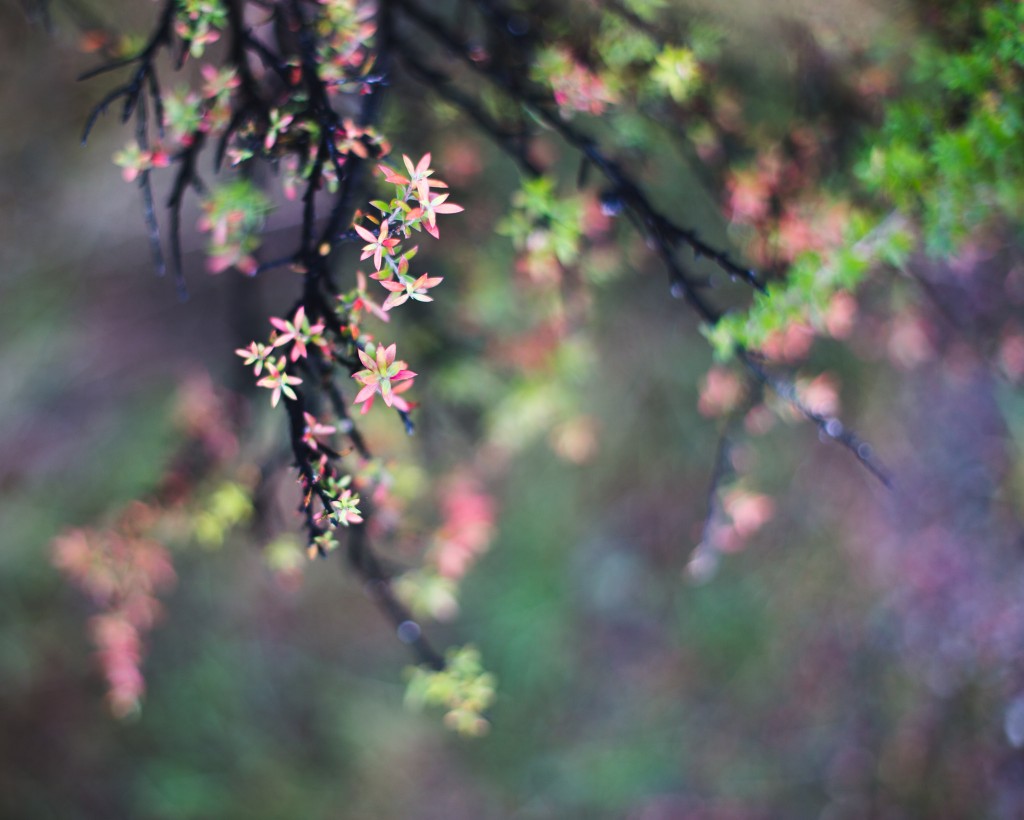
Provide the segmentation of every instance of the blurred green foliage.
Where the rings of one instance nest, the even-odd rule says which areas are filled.
[[[911,52],[912,66],[903,98],[887,109],[885,124],[860,171],[868,187],[890,198],[905,213],[919,215],[929,250],[938,255],[948,254],[976,228],[997,215],[1018,225],[1024,206],[1024,155],[1019,148],[1024,134],[1024,6],[1012,0],[976,2],[957,3],[950,16],[959,15],[959,24],[916,45]],[[976,31],[978,35],[965,38],[963,34]]]
[[[847,224],[843,241],[839,248],[823,253],[808,251],[797,255],[783,282],[770,284],[764,293],[756,293],[749,310],[728,314],[713,326],[705,326],[703,330],[720,362],[730,359],[738,349],[760,350],[773,334],[779,334],[792,325],[808,325],[820,331],[825,329],[825,320],[831,300],[839,293],[855,292],[873,271],[881,266],[901,270],[914,248],[914,238],[910,224],[895,213],[881,223],[864,214],[853,214]]]

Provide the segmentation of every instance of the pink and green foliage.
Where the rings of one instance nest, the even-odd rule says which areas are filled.
[[[265,345],[261,343],[251,342],[248,347],[236,349],[235,353],[244,359],[244,365],[254,365],[254,375],[260,375],[267,362],[268,357],[272,355],[274,350],[274,344]]]
[[[207,265],[210,273],[219,273],[234,267],[247,274],[254,274],[258,266],[254,253],[259,247],[261,240],[260,234],[270,209],[270,200],[248,180],[238,179],[219,187],[202,203],[203,215],[199,223],[200,230],[210,232],[210,242]]]
[[[271,405],[276,407],[280,400],[282,394],[289,399],[296,400],[298,396],[292,386],[302,384],[302,379],[287,372],[287,365],[284,357],[280,357],[276,360],[266,360],[266,367],[267,375],[257,382],[257,386],[263,387],[271,390]]]
[[[386,405],[391,407],[395,400],[393,383],[414,379],[417,374],[407,369],[406,362],[399,360],[395,361],[396,344],[386,347],[377,344],[375,359],[362,350],[358,350],[359,358],[366,367],[351,376],[363,386],[355,398],[355,404],[366,403],[363,409],[364,414],[372,402],[373,397],[377,394],[381,395]]]
[[[238,441],[227,398],[215,388],[207,376],[187,379],[178,397],[174,415],[175,427],[180,444],[151,497],[125,505],[106,526],[69,528],[52,542],[52,563],[86,594],[97,613],[90,618],[89,629],[107,684],[110,709],[120,718],[138,712],[146,686],[142,669],[147,635],[160,621],[165,611],[160,596],[169,592],[176,582],[171,544],[199,543],[209,548],[219,546],[226,532],[248,519],[252,513],[251,488],[231,475],[228,469],[238,454]]]
[[[846,32],[836,32],[801,74],[797,109],[731,85],[760,54],[735,54],[719,66],[697,42],[683,5],[664,0],[175,3],[160,66],[184,58],[192,85],[163,93],[163,131],[144,71],[128,80],[143,96],[145,138],[137,136],[117,162],[157,202],[186,194],[209,204],[236,179],[263,191],[278,213],[262,224],[206,226],[224,256],[203,288],[243,287],[235,345],[258,399],[234,409],[256,431],[279,430],[281,442],[251,435],[234,473],[243,490],[179,475],[172,483],[182,493],[211,500],[147,502],[155,522],[142,530],[111,524],[80,527],[58,540],[54,559],[92,601],[90,636],[118,714],[136,710],[144,682],[148,618],[172,582],[159,586],[154,555],[175,556],[170,532],[187,520],[200,545],[219,544],[234,518],[217,508],[252,493],[258,517],[237,542],[263,544],[269,575],[249,559],[176,561],[181,599],[195,574],[221,572],[213,597],[232,616],[228,628],[270,661],[261,667],[223,662],[225,645],[206,636],[157,636],[151,676],[194,655],[258,678],[258,695],[227,685],[220,700],[207,674],[198,699],[177,668],[150,688],[155,719],[127,731],[167,724],[168,689],[189,715],[188,726],[220,725],[225,714],[250,721],[242,735],[228,732],[218,759],[232,760],[231,736],[256,773],[223,785],[224,801],[175,767],[149,764],[132,784],[120,770],[112,789],[133,795],[117,815],[323,814],[322,796],[338,790],[335,731],[304,733],[298,782],[288,773],[291,743],[280,744],[281,726],[330,725],[356,714],[355,731],[365,731],[388,687],[320,686],[335,677],[337,656],[322,635],[358,634],[361,665],[394,653],[368,644],[358,614],[332,610],[327,557],[358,575],[421,667],[410,675],[408,704],[440,707],[448,725],[473,736],[491,707],[499,737],[472,753],[473,783],[448,776],[454,749],[438,758],[429,734],[413,729],[415,743],[388,743],[394,715],[369,730],[386,742],[347,744],[355,813],[403,816],[411,806],[476,817],[528,805],[552,816],[1018,816],[1024,701],[1018,659],[1021,474],[1000,415],[1019,428],[1020,404],[1006,380],[1024,380],[1020,254],[1003,254],[996,229],[941,264],[921,265],[903,214],[889,220],[844,181],[839,141],[861,133],[846,98],[820,85]],[[993,130],[1014,109],[1018,70],[968,54],[956,74],[934,71],[955,111],[931,97],[910,99],[876,169],[899,189],[896,201],[920,202],[932,230],[958,219],[957,203],[1019,200],[1009,131]],[[869,467],[877,462],[835,414],[858,413],[900,467],[897,495],[872,494],[873,486],[814,440],[839,440]],[[460,611],[496,668],[508,670],[501,700],[472,648],[432,657],[418,629],[422,619],[450,620]],[[268,691],[299,702],[297,720],[272,721],[264,751],[254,745]],[[710,356],[678,315],[691,311],[722,359],[706,370]],[[758,31],[765,50],[799,61],[802,49]],[[498,535],[497,492],[511,503],[502,511],[502,554],[479,560]],[[114,572],[125,592],[109,599],[90,590]],[[760,268],[756,275],[712,246],[727,242]],[[62,732],[69,702],[39,699]],[[530,775],[558,744],[557,765],[540,781]],[[702,582],[726,568],[708,589],[678,590],[685,575]],[[424,407],[420,437],[394,440]],[[1021,26],[999,31],[998,50],[1013,49]],[[230,266],[259,275],[258,283],[225,281]],[[152,49],[111,37],[123,58]],[[467,219],[446,221],[454,198],[470,207]],[[266,776],[328,788],[276,789]],[[883,525],[876,507],[893,507],[897,534]],[[977,257],[999,286],[979,288]],[[908,423],[901,426],[889,394],[902,396]],[[303,599],[295,595],[303,573],[318,573]],[[882,387],[864,391],[865,373],[882,373]],[[421,779],[426,798],[407,799],[405,789]],[[258,633],[237,627],[249,605]],[[438,771],[453,789],[437,802]],[[199,402],[189,414],[200,426],[208,408]],[[812,97],[848,112],[829,116]],[[782,429],[809,418],[818,430]],[[382,122],[400,148],[391,158]],[[520,780],[531,793],[514,795],[507,784]],[[674,743],[676,737],[710,738],[710,743]]]
[[[274,4],[248,18],[243,4],[166,0],[161,25],[136,59],[141,79],[155,78],[154,55],[178,36],[183,53],[198,61],[215,53],[209,45],[225,39],[228,57],[200,63],[198,87],[175,90],[165,107],[154,80],[114,92],[137,104],[148,93],[161,121],[153,128],[140,107],[136,144],[118,158],[127,176],[140,181],[157,259],[161,259],[149,172],[172,164],[172,265],[180,266],[178,227],[184,193],[190,186],[201,193],[200,229],[209,234],[207,268],[214,274],[234,268],[248,275],[287,264],[303,276],[302,293],[292,307],[269,318],[274,332],[235,351],[287,416],[309,554],[323,555],[339,546],[338,529],[350,530],[345,540],[355,565],[390,598],[388,578],[366,541],[367,497],[384,506],[382,477],[347,408],[355,404],[365,415],[379,395],[410,432],[415,404],[406,397],[417,375],[397,354],[397,344],[378,341],[362,326],[369,318],[386,322],[397,309],[414,302],[429,303],[445,277],[412,268],[419,246],[406,244],[416,232],[440,239],[440,218],[463,211],[434,172],[430,152],[415,161],[405,154],[398,169],[382,161],[391,149],[374,122],[395,46],[391,4],[337,0],[311,4]],[[549,303],[536,327],[525,328],[521,341],[501,345],[524,371],[550,357],[571,378],[581,370],[559,351],[568,329],[567,315],[583,308],[584,297],[559,293],[560,282],[573,277],[585,243],[603,230],[585,212],[585,199],[557,197],[553,177],[536,173],[524,153],[516,157],[531,171],[504,229],[525,254],[532,295]],[[533,103],[532,114],[579,148],[586,140],[561,119],[577,111],[600,115],[619,96],[610,83],[560,43],[541,53],[539,80],[551,86],[555,105]],[[435,551],[438,577],[455,582],[490,540],[492,523],[486,492],[459,492]],[[286,200],[301,200],[301,227],[295,251],[277,263],[261,262],[261,240],[273,200],[254,183],[260,164],[278,170]],[[689,51],[654,50],[629,57],[673,100],[685,99],[699,79],[699,66]],[[370,201],[369,212],[354,211],[356,178],[372,164],[391,195]],[[586,420],[556,435],[558,449],[574,459],[586,459],[594,435]],[[198,177],[197,160],[207,144],[216,144],[215,165],[227,159],[232,169],[230,179],[208,187]],[[338,270],[338,249],[351,242],[361,243],[360,261],[372,263],[378,297],[362,271]],[[590,154],[622,196],[635,188],[602,154]],[[661,224],[642,194],[628,194],[642,224]],[[270,21],[295,35],[289,48],[268,46]],[[436,668],[444,661],[424,641],[416,641],[420,660]],[[687,233],[667,223],[657,235],[685,237]],[[480,726],[471,708],[460,727]],[[394,618],[401,609],[397,601],[385,607]],[[350,400],[344,395],[352,381],[359,385]]]
[[[426,273],[412,281],[381,280],[381,285],[390,292],[381,309],[386,311],[393,307],[399,306],[411,298],[417,301],[426,302],[432,301],[433,297],[427,295],[427,291],[444,281],[442,277],[431,277]]]
[[[585,286],[631,266],[656,267],[668,275],[669,293],[686,304],[722,358],[733,355],[751,382],[744,386],[737,375],[717,368],[709,374],[700,412],[726,420],[746,414],[750,428],[765,429],[763,392],[774,393],[791,414],[807,418],[886,481],[886,474],[861,441],[835,418],[839,386],[776,372],[772,365],[797,363],[809,350],[815,325],[842,311],[842,294],[864,277],[875,256],[864,247],[874,223],[820,194],[819,147],[814,130],[795,126],[780,141],[786,150],[767,144],[762,129],[742,148],[756,158],[744,168],[714,165],[740,142],[744,113],[716,72],[717,36],[695,29],[685,43],[662,37],[656,2],[625,2],[610,11],[586,3],[549,11],[553,20],[580,12],[580,32],[526,14],[536,27],[528,39],[502,3],[472,2],[474,26],[455,25],[445,10],[415,0],[321,0],[320,2],[164,0],[158,26],[133,59],[134,79],[105,98],[96,113],[124,97],[126,120],[135,114],[136,139],[116,160],[141,189],[157,263],[164,266],[153,202],[152,173],[170,167],[171,264],[179,279],[181,202],[189,188],[200,194],[200,229],[209,235],[207,270],[219,274],[232,268],[250,276],[289,267],[302,281],[292,304],[268,317],[273,331],[235,350],[286,421],[307,553],[323,556],[342,545],[402,635],[407,616],[369,539],[388,536],[396,528],[380,524],[397,505],[389,477],[351,415],[353,406],[366,415],[378,395],[410,434],[417,404],[407,397],[418,376],[398,357],[396,337],[408,351],[400,326],[385,341],[375,338],[374,321],[389,322],[398,309],[466,286],[491,289],[492,313],[507,321],[506,302],[523,303],[533,310],[512,331],[461,311],[495,361],[512,376],[505,390],[490,390],[486,376],[459,380],[465,392],[493,402],[484,438],[498,464],[529,440],[544,437],[565,461],[586,463],[600,446],[600,425],[574,394],[591,368],[593,342],[582,328],[594,297]],[[420,246],[412,244],[414,233],[440,239],[440,219],[461,212],[445,182],[436,177],[431,152],[389,163],[391,143],[379,129],[383,97],[401,71],[422,81],[457,113],[476,124],[522,171],[521,187],[498,231],[510,237],[519,255],[507,282],[471,282],[414,268]],[[638,160],[652,119],[663,124],[697,123],[685,134],[728,192],[722,204],[736,236],[751,258],[768,270],[765,276],[681,221],[689,211],[669,175],[671,159]],[[492,540],[493,510],[475,482],[443,503],[445,522],[427,559],[435,590],[448,591]],[[706,542],[721,550],[738,550],[774,514],[771,500],[738,482],[713,494]],[[185,61],[197,61],[194,85],[163,95],[157,82],[156,57],[165,50]],[[284,256],[269,258],[267,218],[282,195],[268,193],[262,184],[274,174],[292,221]],[[410,640],[420,662],[438,670],[445,662],[419,635]],[[225,178],[208,186],[198,175],[210,147],[215,171]],[[436,42],[454,60],[439,67],[420,39]],[[452,154],[450,179],[481,172]],[[580,165],[575,192],[567,195],[564,166]],[[714,287],[718,278],[744,283],[739,295]],[[626,253],[608,247],[631,230],[634,246]],[[466,38],[477,24],[488,47]],[[476,727],[477,705],[459,725]],[[602,131],[589,116],[602,115],[612,126]],[[417,115],[412,106],[397,121]]]
[[[372,39],[376,32],[377,4],[371,0],[321,0],[324,7],[324,13],[317,23],[317,31],[320,36],[317,65],[320,78],[331,88],[353,86],[352,69],[362,66],[372,55]]]
[[[498,227],[499,231],[510,237],[517,249],[522,252],[522,261],[532,280],[558,280],[560,267],[573,265],[579,257],[584,230],[584,208],[580,196],[560,196],[551,177],[541,176],[523,181],[522,189],[514,194],[510,212]]]
[[[157,595],[173,586],[176,577],[169,554],[162,544],[141,534],[145,527],[144,520],[153,515],[145,505],[139,504],[127,510],[116,527],[105,531],[77,529],[65,533],[56,540],[53,547],[54,565],[71,578],[91,599],[100,612],[90,620],[90,632],[97,646],[101,664],[108,683],[110,706],[115,715],[124,716],[137,710],[145,687],[141,670],[143,638],[162,616],[163,609]]]
[[[552,47],[541,53],[534,67],[534,76],[541,81],[550,83],[555,101],[563,113],[568,116],[578,112],[596,115],[602,114],[607,106],[615,102],[616,98],[599,75],[583,64],[566,47]]]
[[[175,24],[175,31],[188,46],[190,55],[195,58],[202,57],[207,46],[220,40],[220,31],[225,27],[227,20],[227,11],[223,0],[182,0]]]
[[[458,587],[476,562],[489,548],[496,534],[496,502],[472,467],[463,469],[442,481],[435,501],[442,518],[431,539],[422,567],[406,573],[399,579],[397,591],[416,615],[442,621],[451,620],[459,612]]]
[[[168,93],[165,97],[165,110],[167,121],[167,137],[173,143],[184,146],[190,143],[195,133],[201,133],[204,123],[205,108],[202,98],[194,91],[186,86],[182,86]]]
[[[494,498],[483,489],[479,480],[470,474],[462,474],[448,482],[441,499],[442,524],[436,534],[430,556],[441,576],[457,580],[465,576],[473,562],[486,550],[495,534],[496,514]]]
[[[410,287],[414,281],[408,274],[408,263],[416,253],[417,247],[402,253],[399,238],[409,238],[411,231],[424,230],[436,239],[440,237],[436,220],[438,214],[452,214],[462,212],[463,207],[447,201],[449,194],[431,195],[431,188],[447,188],[447,184],[440,180],[432,179],[431,158],[429,152],[414,166],[409,157],[402,155],[409,177],[403,176],[384,164],[378,165],[378,170],[387,182],[395,185],[395,195],[390,201],[376,200],[370,204],[384,216],[377,236],[359,225],[354,227],[358,235],[368,243],[363,249],[362,260],[373,257],[375,272],[372,277],[384,281],[396,278],[399,284]],[[371,222],[378,222],[373,216],[367,216]]]
[[[380,271],[384,257],[392,255],[394,247],[398,244],[398,240],[390,237],[390,226],[386,219],[380,226],[379,234],[375,235],[361,226],[355,225],[355,232],[368,243],[363,248],[361,260],[373,259],[375,270]]]
[[[323,335],[326,325],[322,322],[311,324],[306,316],[304,307],[300,306],[296,311],[293,320],[285,320],[275,317],[271,317],[270,322],[281,334],[274,337],[273,346],[278,347],[290,343],[292,347],[290,358],[293,362],[307,355],[306,344],[314,344],[323,349],[326,345]]]
[[[313,414],[306,412],[304,414],[305,426],[303,436],[303,442],[312,450],[318,450],[321,444],[325,445],[330,442],[330,437],[337,432],[337,427],[319,422]]]
[[[354,524],[361,524],[364,520],[360,513],[359,507],[360,497],[348,488],[339,492],[336,498],[331,500],[329,509],[322,514],[321,519],[329,519],[333,525],[347,527]]]
[[[170,163],[170,159],[166,152],[160,149],[152,150],[143,149],[136,142],[132,142],[114,155],[114,162],[123,168],[122,175],[125,181],[130,182],[135,181],[141,173],[157,168],[166,168]]]

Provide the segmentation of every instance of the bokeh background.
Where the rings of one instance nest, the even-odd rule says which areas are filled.
[[[462,582],[457,621],[428,627],[436,643],[474,643],[500,683],[487,736],[465,739],[445,730],[436,714],[403,708],[404,670],[412,659],[337,556],[283,577],[263,548],[291,526],[284,512],[240,527],[217,546],[183,542],[172,552],[178,580],[148,641],[144,708],[126,719],[112,717],[87,625],[93,606],[53,565],[52,539],[67,527],[89,524],[154,491],[181,441],[181,396],[218,386],[253,398],[233,352],[299,284],[287,270],[251,280],[202,272],[202,237],[185,232],[191,299],[179,303],[172,282],[154,277],[137,198],[109,158],[127,137],[109,115],[84,149],[78,142],[88,111],[113,81],[73,79],[92,64],[65,20],[48,34],[11,3],[0,5],[0,390],[0,815],[13,818],[530,818],[1019,817],[1024,813],[1024,553],[1020,527],[1024,398],[994,361],[989,328],[1024,301],[1024,260],[999,230],[980,236],[949,260],[918,260],[919,283],[889,275],[868,285],[849,341],[817,344],[805,372],[831,374],[845,418],[869,440],[897,478],[892,493],[810,425],[781,420],[762,435],[741,436],[732,453],[746,492],[767,499],[771,512],[698,584],[687,567],[704,525],[721,424],[698,411],[710,350],[645,251],[608,227],[614,273],[593,262],[591,296],[567,365],[536,368],[516,325],[529,325],[534,299],[515,297],[515,251],[495,230],[518,181],[513,167],[444,110],[428,109],[414,84],[399,84],[389,104],[389,130],[401,152],[429,150],[466,207],[427,259],[458,299],[434,315],[417,311],[398,332],[439,375],[425,382],[419,435],[406,443],[392,418],[371,418],[370,436],[392,458],[420,454],[404,483],[429,498],[432,466],[484,460],[497,514],[493,542]],[[725,34],[722,70],[769,124],[796,116],[815,69],[842,72],[846,55],[916,37],[911,8],[845,0],[826,4],[692,4]],[[706,236],[727,239],[720,201],[668,146],[646,169]],[[284,426],[259,397],[239,421],[243,460],[269,459]],[[120,25],[145,27],[151,7],[110,3]],[[270,242],[297,218],[285,209],[274,216]],[[503,347],[488,333],[510,328]]]

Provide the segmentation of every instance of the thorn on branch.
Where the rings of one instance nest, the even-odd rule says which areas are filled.
[[[872,447],[846,426],[838,418],[816,412],[801,400],[792,381],[773,374],[759,362],[749,351],[740,350],[736,352],[739,359],[759,382],[772,390],[781,398],[789,403],[809,421],[815,424],[823,438],[833,440],[850,451],[865,468],[889,490],[895,489],[891,473],[875,455]]]

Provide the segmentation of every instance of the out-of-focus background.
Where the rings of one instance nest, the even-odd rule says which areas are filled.
[[[579,363],[532,371],[530,341],[513,332],[532,302],[509,297],[516,253],[495,231],[518,181],[511,165],[444,110],[427,110],[412,83],[398,86],[389,103],[389,130],[400,152],[428,151],[468,212],[448,220],[428,260],[453,297],[442,314],[447,336],[419,312],[399,332],[424,373],[418,438],[404,443],[396,419],[371,413],[369,434],[383,453],[426,452],[426,464],[481,463],[495,497],[493,542],[461,582],[458,619],[428,628],[438,645],[473,643],[499,682],[487,736],[466,739],[444,730],[437,714],[402,707],[408,653],[336,555],[288,574],[267,558],[261,525],[173,549],[176,584],[161,595],[165,615],[147,636],[141,713],[113,718],[88,627],[94,606],[54,565],[53,540],[63,529],[91,525],[156,489],[182,441],[182,401],[206,408],[219,388],[245,393],[248,378],[233,353],[299,286],[287,269],[251,279],[203,272],[202,238],[189,227],[184,237],[191,299],[180,303],[170,280],[154,277],[137,192],[109,160],[129,137],[109,114],[81,148],[82,123],[115,79],[74,80],[92,64],[65,19],[49,34],[14,4],[0,5],[0,493],[0,815],[13,818],[528,818],[1019,817],[1024,810],[1024,557],[1020,526],[1024,400],[1010,377],[1021,367],[985,330],[1024,301],[1024,260],[1000,232],[986,233],[943,261],[920,259],[918,283],[891,273],[869,285],[845,342],[819,343],[804,370],[866,439],[897,478],[891,492],[811,425],[780,419],[736,438],[729,456],[741,477],[731,498],[732,529],[709,577],[695,579],[690,557],[702,537],[722,422],[708,414],[710,349],[642,247],[608,253],[615,270],[601,268],[601,244],[629,243],[612,225],[597,228],[582,336],[559,354]],[[738,91],[736,105],[772,124],[805,114],[800,103],[860,51],[892,54],[918,34],[911,9],[845,0],[826,4],[692,4],[724,37],[720,69]],[[720,193],[687,173],[669,145],[647,169],[689,223],[726,242]],[[259,395],[240,421],[240,450],[256,463],[284,436],[284,424]],[[394,467],[412,499],[432,493],[430,469]],[[150,5],[115,4],[120,26],[146,28]],[[273,506],[287,541],[290,484]],[[508,365],[504,375],[480,371],[485,354]],[[270,226],[284,236],[294,215],[283,208]],[[487,333],[509,327],[504,348]]]

